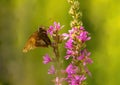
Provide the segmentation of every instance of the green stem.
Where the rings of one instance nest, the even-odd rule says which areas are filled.
[[[58,44],[59,39],[58,32],[56,32],[56,36],[54,40],[55,40],[53,47],[53,51],[55,55],[56,65],[56,76],[60,78],[60,65],[61,67],[60,62],[60,57]]]

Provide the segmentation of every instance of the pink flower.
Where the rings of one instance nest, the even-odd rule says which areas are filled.
[[[55,74],[55,69],[53,65],[52,65],[48,71],[48,74]]]
[[[83,62],[83,64],[84,66],[89,63],[89,64],[93,63],[92,59],[88,57],[92,54],[85,49],[83,51],[82,49],[80,56],[76,59],[84,61]]]
[[[67,60],[72,56],[70,55],[66,55],[65,58]]]
[[[88,37],[88,32],[84,31],[83,32],[82,31],[78,37],[83,43],[86,41],[90,40],[91,38],[92,37]]]
[[[83,75],[75,75],[71,80],[71,85],[81,85],[82,81],[83,81],[87,78]]]
[[[78,31],[78,29],[77,28],[73,28],[70,30],[69,31],[68,35],[67,33],[63,33],[62,36],[64,37],[64,41],[65,40],[69,38],[73,38],[72,37],[76,31],[77,33]]]
[[[81,85],[81,84],[85,79],[86,81],[86,79],[85,75],[81,75],[76,74],[72,75],[68,75],[68,78],[67,76],[66,80],[69,84],[70,85]]]
[[[78,67],[71,64],[70,63],[66,69],[66,72],[69,74],[74,74],[78,71]]]
[[[47,34],[48,32],[51,36],[56,32],[63,28],[65,26],[61,26],[60,23],[54,22],[54,24],[50,26],[48,30],[47,29]]]
[[[64,40],[68,39],[69,38],[69,34],[65,33],[62,34]]]
[[[92,76],[91,72],[89,70],[85,65],[84,68],[86,72],[89,76]]]
[[[61,26],[60,27],[60,23],[54,22],[54,27],[56,30],[60,30]]]
[[[92,64],[93,62],[93,60],[91,58],[87,57],[86,57],[83,63],[84,67],[86,64]]]
[[[54,79],[55,85],[62,85],[62,83],[65,79],[66,78],[62,78],[56,77],[55,81]]]
[[[53,35],[54,27],[52,26],[51,25],[47,31],[47,33],[48,33],[52,36]]]
[[[70,49],[72,49],[73,45],[72,46],[73,40],[71,37],[66,43],[65,46],[65,48]]]
[[[83,26],[80,26],[80,30],[85,30]]]
[[[43,63],[46,64],[52,61],[52,60],[47,53],[44,57],[43,55]]]
[[[74,55],[74,51],[73,50],[69,50],[69,48],[66,53],[68,55]]]
[[[85,58],[84,51],[81,51],[81,55],[76,59],[80,60],[83,60]]]
[[[74,57],[75,52],[73,50],[69,49],[68,48],[66,53],[67,55],[65,57],[66,61],[67,60],[71,57],[75,58]]]
[[[78,28],[73,28],[67,32],[69,32],[69,34],[72,34],[76,32],[79,32]]]

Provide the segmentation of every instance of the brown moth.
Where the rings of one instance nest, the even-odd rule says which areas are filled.
[[[47,34],[47,31],[43,28],[45,27],[41,27],[31,35],[25,45],[23,49],[24,54],[25,53],[32,49],[36,48],[37,47],[47,47],[52,44],[51,43],[51,42]]]

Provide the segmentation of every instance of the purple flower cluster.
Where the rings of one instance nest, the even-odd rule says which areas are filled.
[[[72,58],[72,61],[71,62],[66,69],[67,77],[66,79],[69,84],[70,85],[82,85],[82,83],[86,78],[86,74],[92,75],[91,74],[87,67],[87,64],[91,64],[93,62],[91,58],[89,57],[91,53],[87,51],[86,47],[85,46],[85,42],[91,39],[92,38],[88,36],[89,33],[85,30],[83,26],[79,27],[81,28],[72,28],[72,29],[67,32],[69,32],[68,34],[66,33],[63,34],[65,40],[66,38],[67,40],[66,44],[65,42],[65,47],[67,50],[65,58],[67,61],[70,58]]]
[[[66,67],[66,71],[68,75],[66,79],[69,84],[70,85],[81,85],[82,81],[84,81],[86,78],[84,74],[83,75],[79,75],[80,69],[76,66],[72,64],[69,64],[67,68]]]
[[[49,62],[53,62],[51,57],[47,54],[44,56],[43,57],[43,62],[44,64],[48,64]],[[55,69],[53,65],[52,64],[49,70],[48,69],[48,74],[55,74]]]
[[[46,64],[50,63],[51,62],[55,64],[51,65],[50,69],[48,70],[48,74],[53,74],[55,77],[56,78],[52,81],[56,84],[54,85],[62,85],[62,81],[65,79],[61,77],[58,75],[60,73],[60,69],[57,68],[59,67],[55,67],[58,65],[59,65],[59,51],[58,53],[59,49],[58,51],[58,45],[61,39],[60,40],[61,36],[60,38],[61,35],[59,33],[60,29],[61,29],[64,27],[59,24],[61,23],[54,22],[54,24],[50,26],[48,30],[47,29],[47,34],[51,34],[50,35],[52,39],[52,46],[51,46],[53,49],[53,51],[55,55],[52,59],[47,53],[44,57],[43,55],[43,63]],[[56,64],[57,62],[57,65],[55,66],[53,66]]]
[[[60,25],[60,23],[54,22],[54,24],[50,26],[48,30],[47,31],[48,35],[49,33],[52,38],[56,37],[58,36],[55,36],[59,33],[58,32],[63,26]],[[51,58],[50,57],[47,53],[44,57],[43,55],[43,63],[46,64],[50,62],[53,62],[53,59]],[[54,74],[55,73],[55,69],[53,65],[52,65],[50,69],[48,70],[48,74]],[[57,41],[55,39],[57,38],[55,38],[54,41]]]
[[[52,37],[55,33],[56,35],[56,31],[57,32],[64,27],[59,24],[61,23],[54,22],[53,26],[50,26],[48,30],[47,29],[47,33],[51,35]]]

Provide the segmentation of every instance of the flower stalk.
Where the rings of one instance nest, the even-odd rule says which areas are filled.
[[[48,30],[47,31],[48,35],[49,33],[52,39],[52,43],[51,46],[53,49],[54,58],[50,59],[52,58],[45,58],[47,59],[43,58],[44,60],[44,62],[49,62],[45,60],[50,60],[48,61],[53,63],[53,64],[49,70],[48,69],[48,74],[53,74],[55,77],[56,78],[52,81],[56,84],[54,85],[62,85],[62,81],[64,80],[61,76],[62,73],[61,72],[62,69],[61,68],[60,56],[59,49],[59,45],[61,42],[61,34],[60,36],[59,32],[63,27],[64,26],[60,26],[60,23],[54,22],[54,24],[50,26]]]
[[[88,36],[89,34],[82,25],[83,25],[81,19],[82,15],[80,11],[79,13],[79,8],[80,4],[79,4],[78,0],[68,0],[68,4],[69,3],[71,7],[70,8],[69,13],[72,17],[73,19],[70,24],[70,25],[72,29],[67,32],[69,33],[64,33],[63,36],[65,37],[63,38],[67,40],[67,41],[65,45],[65,47],[67,50],[65,58],[67,60],[71,58],[71,61],[69,65],[67,66],[66,71],[67,75],[66,80],[67,81],[69,85],[86,85],[86,81],[85,80],[87,79],[87,75],[91,75],[91,74],[87,67],[87,64],[89,64],[93,63],[92,59],[89,57],[91,53],[87,50],[85,42],[89,40],[92,38]]]

